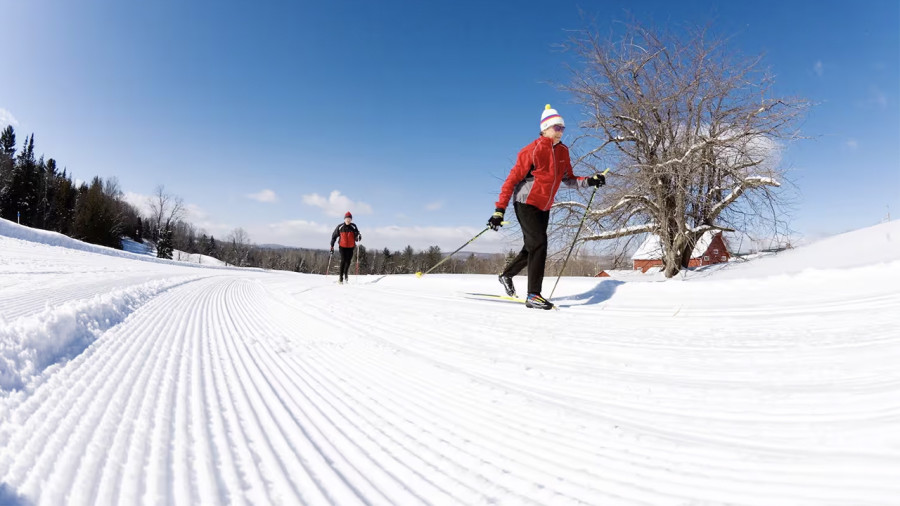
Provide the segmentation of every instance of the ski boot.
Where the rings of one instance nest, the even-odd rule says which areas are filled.
[[[503,286],[507,295],[510,297],[516,297],[516,293],[512,278],[508,276],[502,274],[498,276],[500,282]]]
[[[527,296],[525,304],[527,308],[534,308],[548,310],[553,309],[554,305],[549,301],[544,298],[538,293],[531,293]]]

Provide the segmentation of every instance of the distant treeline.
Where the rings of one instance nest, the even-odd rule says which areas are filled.
[[[426,250],[417,252],[410,245],[401,251],[391,251],[387,248],[379,249],[370,249],[359,244],[352,259],[351,274],[409,274],[426,271],[440,262],[445,257],[438,246],[432,246]],[[248,251],[246,264],[262,268],[309,273],[336,273],[340,259],[337,253],[331,255],[328,250],[284,248],[265,248],[253,247]],[[471,253],[460,252],[436,268],[432,273],[496,273],[501,271],[510,254],[478,255]]]

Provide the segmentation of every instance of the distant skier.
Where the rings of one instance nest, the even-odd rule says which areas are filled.
[[[516,294],[512,278],[528,265],[528,291],[525,304],[528,308],[552,309],[553,304],[541,296],[541,292],[548,246],[547,231],[551,207],[561,183],[571,187],[601,186],[605,184],[605,177],[599,173],[589,177],[574,177],[567,146],[560,141],[566,126],[563,119],[548,103],[541,117],[539,138],[522,148],[518,154],[516,162],[501,188],[495,211],[488,221],[488,226],[496,231],[502,226],[505,210],[511,197],[514,196],[514,209],[524,237],[524,247],[498,277],[510,297]]]
[[[330,250],[333,254],[335,242],[339,239],[339,248],[341,259],[339,274],[339,284],[349,280],[348,274],[352,256],[357,242],[361,242],[361,235],[356,225],[352,221],[352,214],[348,211],[345,215],[343,223],[339,224],[335,229],[332,236],[330,246]]]

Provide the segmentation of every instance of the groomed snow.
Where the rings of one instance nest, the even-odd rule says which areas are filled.
[[[554,297],[561,311],[532,311],[517,303],[471,299],[466,292],[501,293],[495,275],[355,276],[343,287],[332,277],[178,263],[94,246],[0,221],[0,504],[674,504],[896,504],[900,488],[900,222],[887,223],[758,260],[694,272],[664,283],[658,278],[563,278]]]

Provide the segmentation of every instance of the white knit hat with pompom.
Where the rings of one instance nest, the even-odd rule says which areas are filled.
[[[543,131],[554,125],[558,125],[565,126],[564,120],[555,109],[552,108],[548,103],[542,113],[540,125],[540,130]]]

